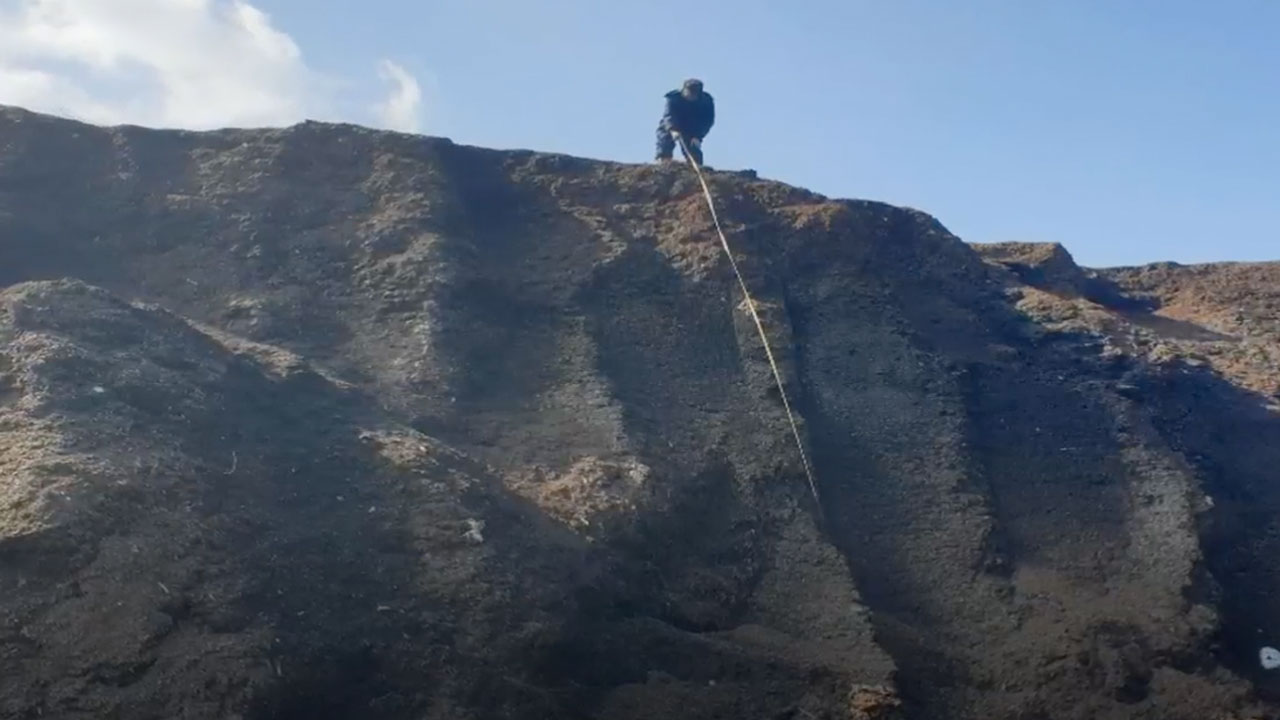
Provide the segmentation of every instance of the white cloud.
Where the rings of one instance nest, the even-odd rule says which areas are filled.
[[[87,120],[113,122],[117,115],[115,110],[97,101],[76,85],[51,73],[22,67],[7,67],[0,61],[0,104],[7,104],[67,116],[79,117]]]
[[[420,130],[422,109],[422,90],[417,80],[401,66],[389,60],[383,60],[379,69],[379,73],[384,82],[389,85],[387,98],[375,108],[382,127],[404,132],[416,132]]]
[[[104,124],[131,123],[140,125],[200,129],[227,126],[277,126],[335,115],[337,82],[309,68],[295,39],[273,26],[271,18],[246,0],[0,0],[0,102]],[[377,121],[397,129],[419,129],[422,96],[416,80],[399,66],[385,61],[379,71],[392,86],[392,95],[377,110]]]

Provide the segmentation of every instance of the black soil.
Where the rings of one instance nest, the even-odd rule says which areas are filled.
[[[967,246],[926,214],[877,203],[832,200],[746,174],[713,172],[710,181],[795,403],[818,480],[819,503],[808,489],[763,350],[689,170],[457,146],[449,141],[314,123],[284,129],[195,133],[95,127],[0,107],[0,718],[594,718],[763,718],[879,720],[1188,720],[1278,717],[1280,680],[1258,665],[1259,648],[1280,643],[1278,491],[1280,314],[1270,265],[1083,270],[1058,246]]]

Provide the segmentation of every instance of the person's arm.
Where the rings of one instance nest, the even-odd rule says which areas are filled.
[[[665,97],[665,108],[659,125],[668,132],[673,134],[678,132],[679,128],[676,119],[675,99],[669,95]]]
[[[700,129],[699,138],[705,137],[710,131],[715,122],[715,108],[714,101],[711,95],[704,93],[705,103],[705,109],[703,115]]]

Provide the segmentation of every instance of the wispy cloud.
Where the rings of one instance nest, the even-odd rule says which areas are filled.
[[[335,90],[344,85],[309,68],[297,41],[273,25],[271,17],[247,0],[0,0],[0,102],[106,124],[122,123],[198,129],[226,126],[272,126],[341,115]],[[341,118],[415,131],[421,130],[422,92],[415,79],[399,65],[385,61],[378,71],[391,92],[373,115]],[[375,75],[362,73],[371,85]]]
[[[385,100],[377,105],[376,110],[380,123],[384,128],[406,132],[416,132],[421,129],[422,117],[422,91],[417,79],[400,65],[390,60],[383,60],[378,71],[383,81],[389,86]]]

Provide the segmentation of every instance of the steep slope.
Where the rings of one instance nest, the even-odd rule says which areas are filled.
[[[1256,683],[1261,696],[1273,702],[1280,697],[1280,678],[1258,669],[1258,648],[1275,643],[1280,634],[1275,597],[1280,585],[1276,562],[1280,533],[1275,521],[1280,505],[1274,474],[1280,457],[1280,263],[1228,263],[1194,266],[1170,264],[1093,271],[1079,269],[1063,249],[1019,243],[978,248],[991,262],[1011,270],[1021,279],[1010,284],[1018,308],[1046,328],[1048,338],[1080,348],[1099,348],[1117,382],[1114,387],[1142,407],[1162,439],[1191,465],[1205,494],[1197,521],[1206,576],[1195,592],[1219,607],[1221,625],[1213,647],[1215,654]]]
[[[456,146],[448,141],[312,123],[281,130],[191,133],[91,127],[10,109],[0,111],[0,286],[8,285],[3,329],[6,499],[0,525],[5,710],[19,717],[160,716],[331,717],[1242,718],[1265,712],[1274,681],[1257,667],[1256,650],[1274,639],[1269,453],[1196,418],[1268,438],[1280,430],[1244,379],[1185,364],[1186,346],[1132,341],[1191,322],[1152,313],[1164,280],[1083,272],[1063,253],[1025,246],[974,251],[924,214],[877,203],[833,200],[745,175],[713,173],[712,186],[777,348],[818,470],[821,507],[809,497],[764,357],[689,171]],[[214,607],[191,601],[170,613],[169,593],[198,598],[208,590],[254,612],[223,630]],[[80,493],[69,516],[51,499],[63,482]],[[150,554],[95,561],[127,539]],[[74,639],[98,636],[112,654],[82,653]],[[81,629],[120,626],[128,641]],[[42,361],[56,349],[84,362]],[[129,576],[148,587],[111,590]]]
[[[5,717],[577,717],[574,706],[592,701],[618,706],[609,716],[626,717],[656,708],[639,688],[606,697],[565,684],[565,677],[661,671],[665,663],[712,677],[729,674],[724,698],[689,698],[675,713],[794,704],[811,690],[850,693],[846,669],[837,665],[840,637],[831,639],[831,659],[778,631],[740,629],[737,635],[691,634],[596,607],[620,600],[601,571],[610,560],[505,491],[485,469],[388,418],[356,389],[318,373],[288,353],[197,329],[158,309],[133,306],[77,281],[19,284],[0,294],[0,357],[5,358],[3,422],[0,569],[4,626],[0,707]],[[652,703],[673,702],[688,689],[673,677],[652,693]],[[574,653],[607,655],[612,667],[576,664]],[[789,557],[813,556],[785,537],[774,548]]]
[[[357,391],[318,374],[289,353],[225,341],[158,309],[135,307],[75,281],[17,285],[0,294],[0,349],[7,392],[0,414],[0,464],[5,482],[0,499],[0,609],[3,613],[1,714],[5,717],[301,717],[404,716],[408,709],[430,707],[438,717],[457,717],[475,693],[529,662],[510,655],[520,633],[538,633],[573,584],[559,580],[581,570],[581,551],[507,496],[481,468],[411,431],[386,423]],[[497,693],[492,707],[522,707],[517,698]]]

